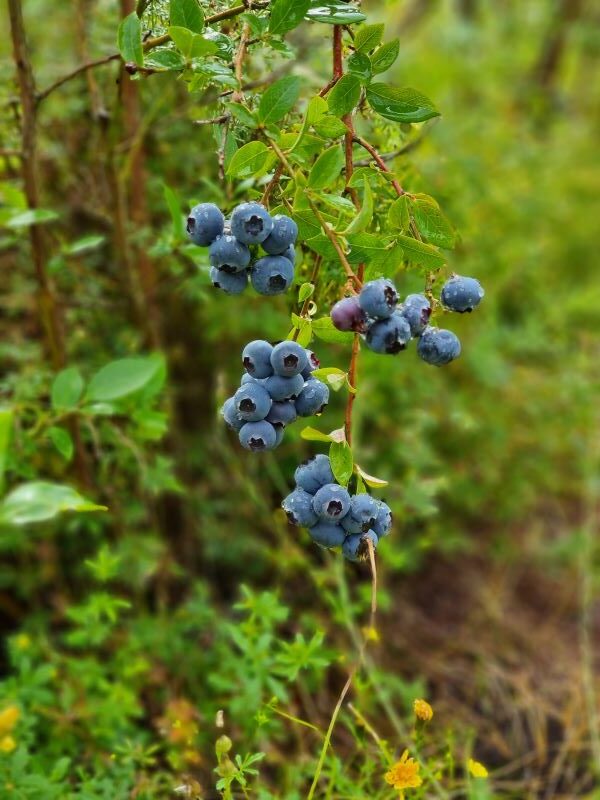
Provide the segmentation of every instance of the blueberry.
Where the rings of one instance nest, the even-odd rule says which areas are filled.
[[[378,536],[371,530],[364,533],[348,535],[343,544],[342,548],[342,552],[345,558],[351,561],[356,562],[367,560],[369,557],[369,549],[368,542],[370,541],[376,550],[378,543]]]
[[[429,327],[425,329],[418,342],[417,351],[419,355],[425,362],[433,365],[440,366],[447,364],[458,357],[461,351],[460,341],[454,333],[450,331],[433,327]]]
[[[421,335],[428,324],[432,309],[428,299],[422,294],[409,294],[406,298],[399,310],[399,312],[406,320],[409,324],[412,336],[417,337]]]
[[[320,364],[319,360],[313,352],[309,350],[306,350],[307,358],[307,366],[303,370],[301,374],[307,381],[310,378],[313,371],[319,368]]]
[[[279,214],[272,218],[273,226],[271,232],[262,243],[262,247],[268,254],[275,255],[283,254],[289,247],[294,245],[296,241],[298,233],[298,227],[294,220],[285,215]]]
[[[290,245],[281,255],[289,260],[292,264],[294,266],[296,262],[296,253],[294,245]]]
[[[350,496],[347,490],[343,487],[336,483],[330,483],[321,487],[315,494],[313,498],[313,508],[318,516],[322,519],[338,522],[342,520],[346,515],[350,509]]]
[[[223,233],[224,225],[224,218],[222,213],[217,206],[211,203],[203,203],[193,207],[190,212],[187,221],[186,230],[191,240],[196,244],[202,246],[208,246],[219,236]]]
[[[287,401],[274,401],[266,418],[271,424],[278,426],[285,426],[294,422],[297,417],[296,408],[293,401],[285,400]]]
[[[442,288],[441,297],[441,302],[447,309],[461,313],[470,312],[478,305],[484,296],[485,292],[480,283],[475,279],[470,277],[454,276],[447,281]]]
[[[372,529],[380,538],[386,536],[391,530],[393,519],[391,510],[385,502],[379,500],[379,508],[375,522],[372,527]]]
[[[380,504],[376,499],[365,493],[362,493],[351,497],[350,511],[341,523],[347,532],[353,534],[364,533],[373,528],[377,519],[380,508]]]
[[[255,383],[262,384],[265,379],[260,379],[254,377],[248,373],[244,373],[241,377],[240,381],[240,385],[244,385],[248,383]]]
[[[327,548],[332,548],[342,546],[345,539],[345,532],[341,525],[327,521],[321,521],[309,529],[309,534],[314,541],[321,546]]]
[[[398,302],[398,295],[395,287],[389,279],[382,278],[364,284],[359,295],[359,304],[368,316],[382,319],[390,317],[395,310]]]
[[[305,384],[302,390],[295,401],[296,410],[299,416],[307,417],[319,414],[323,412],[329,400],[329,389],[327,385],[321,381],[315,378],[310,378]]]
[[[271,398],[265,388],[257,383],[250,383],[242,386],[237,390],[234,396],[235,407],[239,416],[244,420],[253,422],[265,419],[269,412],[271,407]]]
[[[215,267],[210,267],[210,278],[214,287],[223,290],[226,294],[233,295],[241,294],[246,288],[248,284],[248,276],[245,271],[233,273],[229,273],[221,270]]]
[[[319,454],[311,459],[299,465],[295,471],[294,478],[297,485],[309,493],[314,494],[323,486],[330,483],[334,483],[335,479],[332,472],[329,457],[323,454]]]
[[[275,443],[274,448],[278,447],[281,443],[284,437],[285,429],[283,425],[273,425],[276,435],[276,439]]]
[[[318,518],[313,509],[312,504],[312,496],[301,488],[297,488],[282,501],[282,507],[286,513],[289,522],[295,525],[306,527],[312,527],[318,522]]]
[[[226,400],[221,409],[221,413],[226,423],[232,430],[239,431],[244,424],[244,420],[238,415],[234,399],[232,396]]]
[[[405,349],[407,344],[411,338],[411,332],[409,324],[400,312],[395,312],[392,316],[386,319],[379,320],[371,324],[367,332],[366,339],[367,347],[373,351],[382,354],[396,354]]]
[[[341,331],[346,331],[365,332],[367,325],[367,315],[361,306],[357,296],[344,298],[336,303],[332,308],[330,314],[334,327]]]
[[[246,345],[242,353],[242,362],[245,369],[252,377],[260,379],[269,377],[274,373],[270,361],[270,356],[273,348],[269,342],[262,340],[253,340]]]
[[[291,261],[283,256],[266,256],[257,260],[254,264],[251,271],[251,281],[254,288],[259,294],[271,296],[283,293],[288,289],[292,282],[294,277],[294,267]]]
[[[304,386],[304,380],[301,375],[297,375],[290,377],[286,377],[277,375],[273,375],[266,379],[264,384],[265,388],[274,401],[280,401],[294,399],[300,394]]]
[[[275,427],[264,420],[245,423],[239,432],[239,438],[240,442],[244,448],[253,451],[261,451],[273,449],[277,444],[277,435]]]
[[[274,346],[270,358],[274,373],[286,377],[291,377],[300,373],[304,370],[308,363],[308,357],[305,348],[294,341],[286,340]]]
[[[232,234],[241,242],[245,244],[258,244],[263,242],[269,235],[273,228],[273,221],[265,208],[261,204],[254,202],[248,202],[240,205],[235,208],[231,216],[231,226]]]
[[[251,255],[249,250],[245,245],[241,244],[231,235],[224,235],[217,238],[211,245],[209,249],[209,258],[211,266],[219,268],[222,272],[231,273],[241,272],[247,268],[250,262]]]

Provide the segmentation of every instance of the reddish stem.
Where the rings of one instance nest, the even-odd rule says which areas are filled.
[[[390,169],[374,147],[367,141],[354,133],[353,140],[356,142],[370,154],[377,164],[380,170],[388,174],[392,174]],[[398,196],[404,195],[405,191],[396,179],[392,179],[392,184]]]

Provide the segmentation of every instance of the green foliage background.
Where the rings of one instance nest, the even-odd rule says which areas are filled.
[[[50,391],[55,373],[43,352],[34,298],[36,293],[19,172],[18,107],[9,40],[0,44],[2,120],[0,235],[0,399],[14,414],[5,475],[6,490],[33,479],[69,484],[108,510],[1,528],[0,617],[4,635],[0,708],[19,707],[13,749],[0,753],[0,798],[163,798],[184,786],[190,797],[240,796],[288,799],[306,797],[325,729],[368,613],[369,571],[313,548],[306,533],[288,528],[278,506],[298,462],[316,449],[291,428],[281,449],[261,459],[243,453],[220,423],[217,410],[239,381],[238,353],[249,338],[279,339],[289,329],[290,299],[224,296],[211,290],[205,256],[183,242],[176,212],[204,199],[231,207],[246,196],[252,181],[220,182],[213,129],[191,123],[213,114],[174,74],[138,76],[128,102],[114,62],[70,81],[43,100],[39,113],[41,206],[57,215],[46,224],[50,273],[58,289],[69,359],[86,381],[112,360],[139,355],[152,378],[112,406],[100,390],[81,425],[86,464],[72,456],[73,440],[49,429],[69,430]],[[479,278],[488,292],[477,314],[451,321],[463,344],[463,357],[447,370],[429,369],[411,351],[391,359],[361,354],[354,434],[362,468],[391,482],[383,494],[397,516],[394,533],[378,550],[380,593],[379,640],[343,714],[323,773],[322,798],[395,797],[382,779],[391,755],[411,746],[418,755],[426,782],[410,797],[598,797],[598,555],[598,346],[600,297],[596,245],[600,167],[597,157],[600,31],[591,6],[556,2],[371,2],[362,8],[400,41],[400,55],[386,79],[422,90],[443,113],[394,165],[409,190],[434,195],[461,237],[448,262],[453,270]],[[82,62],[114,51],[119,10],[102,1],[54,4],[31,0],[23,5],[38,86],[44,88]],[[295,70],[315,92],[329,78],[329,26],[304,24],[290,36],[291,54],[250,49],[251,80],[273,69]],[[413,731],[412,700],[426,696],[437,713],[426,728]],[[322,363],[347,369],[348,349],[317,342]],[[415,135],[385,122],[378,133],[388,152]],[[400,293],[421,290],[423,277],[410,271],[397,275]],[[342,424],[344,394],[336,395],[321,423]],[[488,781],[471,779],[464,765],[474,756],[492,772]],[[152,307],[144,307],[144,268],[157,274]],[[320,301],[320,316],[339,291],[333,280]],[[216,780],[236,773],[241,780],[215,794]],[[147,12],[159,28],[164,8],[155,1]],[[366,718],[388,745],[379,745],[362,722]]]

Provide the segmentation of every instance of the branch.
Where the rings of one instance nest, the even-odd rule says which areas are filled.
[[[119,59],[121,54],[114,54],[82,64],[71,72],[65,75],[56,81],[44,90],[38,93],[36,97],[36,102],[39,103],[43,100],[50,94],[64,84],[81,74],[91,69],[111,62]]]
[[[392,173],[385,162],[373,146],[363,138],[355,134],[353,140],[366,150],[372,157],[381,171],[391,175]],[[397,180],[393,179],[391,183],[399,197],[406,193]]]

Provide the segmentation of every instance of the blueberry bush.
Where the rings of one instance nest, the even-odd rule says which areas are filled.
[[[592,166],[591,81],[578,81],[599,47],[591,13],[580,4],[532,2],[525,12],[509,7],[501,14],[484,0],[454,3],[341,0],[79,0],[51,9],[41,0],[7,0],[7,39],[0,47],[1,102],[9,112],[0,121],[0,313],[6,333],[0,339],[0,622],[5,637],[0,659],[0,798],[24,800],[359,798],[596,798],[600,753],[593,646],[598,577],[594,537],[598,452],[594,443],[597,310],[590,227],[597,184]]]

